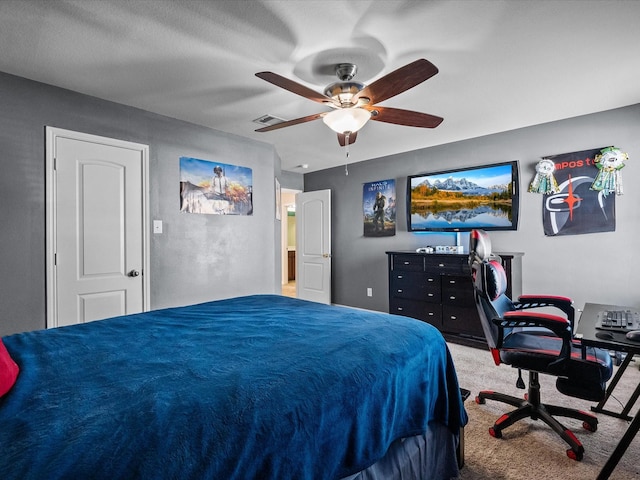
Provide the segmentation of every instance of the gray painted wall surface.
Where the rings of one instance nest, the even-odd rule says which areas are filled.
[[[406,179],[408,175],[445,169],[515,160],[520,162],[521,206],[518,231],[492,233],[494,251],[523,252],[523,293],[543,293],[570,296],[580,310],[586,302],[640,306],[639,282],[640,258],[637,247],[640,229],[640,104],[623,108],[520,129],[362,162],[349,166],[349,175],[345,177],[344,166],[304,175],[305,191],[332,189],[332,206],[333,302],[357,307],[388,311],[388,287],[386,250],[409,250],[428,245],[455,245],[455,234],[417,234],[406,232]],[[616,231],[574,236],[545,237],[542,224],[542,195],[525,192],[535,173],[534,167],[541,157],[551,155],[611,146],[618,147],[630,155],[623,171],[624,195],[616,197]],[[384,238],[363,237],[362,183],[395,178],[398,201],[396,236]],[[358,142],[367,142],[366,128],[358,137]],[[373,288],[373,297],[366,297],[367,286]],[[463,234],[463,242],[468,246],[468,234]],[[357,150],[357,142],[352,148],[352,156]],[[390,126],[390,142],[393,133]]]
[[[164,234],[151,235],[150,258],[151,309],[155,309],[253,293],[275,293],[280,291],[280,224],[275,218],[275,195],[274,176],[280,176],[280,160],[272,146],[151,113],[5,74],[0,73],[0,154],[2,169],[0,176],[0,273],[0,335],[45,328],[45,125],[150,145],[150,221],[163,220]],[[179,213],[179,156],[187,156],[245,166],[253,169],[254,216],[223,216]],[[296,184],[296,175],[286,179]]]
[[[294,190],[298,190],[302,191],[304,187],[304,178],[302,174],[294,172],[285,171],[281,171],[281,174],[279,180],[282,188]]]

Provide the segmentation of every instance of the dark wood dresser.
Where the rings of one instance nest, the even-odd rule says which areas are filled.
[[[468,345],[487,348],[474,300],[467,254],[418,253],[409,251],[388,251],[389,288],[389,313],[409,316],[430,323],[440,330],[447,340]],[[498,253],[502,259],[508,281],[507,294],[511,299],[521,294],[521,253]]]

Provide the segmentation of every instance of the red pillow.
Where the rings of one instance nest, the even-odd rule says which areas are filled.
[[[1,339],[0,340],[0,397],[4,396],[13,386],[17,378],[19,371],[18,365],[14,362]]]

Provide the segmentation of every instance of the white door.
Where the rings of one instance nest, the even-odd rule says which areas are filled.
[[[326,190],[300,193],[296,195],[296,254],[297,258],[296,291],[298,298],[327,304],[331,304],[331,190]]]
[[[146,216],[148,146],[47,127],[47,327],[54,327],[86,322],[126,314],[138,313],[148,309],[148,236]]]

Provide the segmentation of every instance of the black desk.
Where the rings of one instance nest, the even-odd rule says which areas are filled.
[[[622,351],[627,353],[626,357],[607,389],[604,399],[592,410],[632,421],[616,448],[602,469],[596,480],[607,480],[631,442],[640,429],[640,411],[632,418],[627,415],[640,394],[640,383],[637,387],[621,413],[607,411],[602,408],[608,399],[634,355],[640,353],[640,342],[629,341],[622,332],[612,332],[612,339],[602,339],[595,336],[597,332],[596,325],[598,318],[598,313],[604,311],[627,310],[638,311],[638,307],[628,307],[587,303],[581,315],[575,337],[581,338],[583,346],[592,346],[604,348],[609,350]]]

